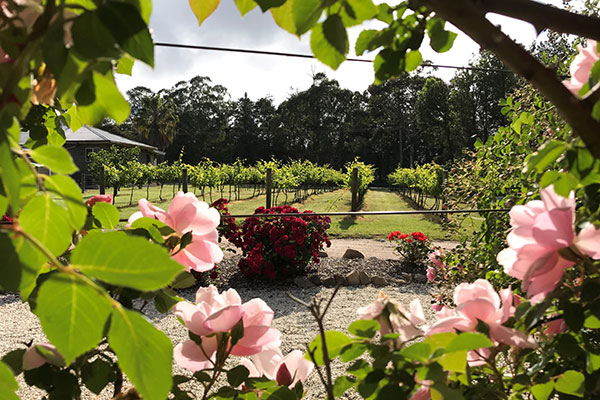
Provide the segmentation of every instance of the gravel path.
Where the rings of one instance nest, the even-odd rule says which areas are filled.
[[[333,290],[322,287],[302,289],[290,285],[265,282],[256,282],[250,283],[239,275],[236,267],[238,255],[226,257],[220,267],[221,275],[214,283],[222,289],[230,286],[236,288],[244,302],[256,297],[264,299],[275,312],[274,326],[282,332],[282,350],[284,354],[295,349],[303,350],[316,334],[316,324],[306,309],[289,298],[287,292],[308,302],[314,296],[330,296]],[[423,284],[409,283],[404,285],[376,288],[372,286],[354,287],[341,287],[333,302],[326,320],[326,328],[345,331],[347,327],[355,318],[357,308],[371,303],[379,291],[383,291],[406,306],[417,297],[422,303],[427,319],[432,319],[430,287]],[[11,294],[0,294],[0,356],[31,341],[39,342],[45,340],[37,318],[29,310],[28,303],[21,303],[18,296]],[[335,257],[329,257],[313,267],[319,275],[325,275],[335,271],[342,273],[354,269],[362,269],[381,276],[398,277],[402,274],[402,263],[397,259],[368,258],[363,260],[346,260]],[[187,339],[187,331],[172,314],[162,315],[150,306],[145,309],[146,316],[176,344]],[[323,398],[323,392],[316,373],[313,373],[305,385],[308,399]],[[18,393],[21,399],[42,399],[43,392],[23,385],[22,374],[19,378],[21,389]],[[109,399],[112,392],[105,390],[99,398],[89,393],[84,394],[83,399]],[[189,288],[178,293],[191,302],[194,298],[195,288]],[[334,364],[336,373],[341,373],[340,362]],[[175,366],[174,373],[189,374]],[[357,397],[350,394],[350,398]]]

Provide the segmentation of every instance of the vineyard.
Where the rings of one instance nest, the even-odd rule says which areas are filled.
[[[399,191],[405,196],[410,198],[419,208],[423,208],[440,209],[443,204],[442,196],[443,190],[443,170],[441,166],[433,163],[419,166],[412,168],[398,168],[388,176],[388,183]],[[428,199],[433,199],[433,204],[428,204]]]
[[[185,176],[192,192],[208,202],[224,197],[232,201],[252,198],[265,194],[267,170],[271,169],[271,181],[274,205],[294,203],[303,200],[312,195],[331,191],[338,188],[351,188],[351,172],[355,167],[358,171],[358,188],[359,200],[363,197],[369,185],[374,179],[375,169],[370,165],[365,164],[357,159],[346,164],[344,172],[332,168],[327,165],[317,165],[309,161],[294,160],[287,163],[275,160],[259,161],[253,165],[247,166],[240,160],[232,164],[218,163],[206,158],[195,166],[178,161],[171,164],[164,162],[157,165],[141,163],[137,161],[138,148],[122,149],[114,147],[109,150],[102,150],[91,155],[90,169],[99,182],[103,178],[105,186],[113,188],[113,196],[117,197],[119,190],[128,188],[130,197],[129,206],[134,203],[134,188],[146,188],[146,198],[150,198],[151,186],[156,185],[160,188],[158,196],[160,201],[164,201],[167,197],[172,197],[183,188]],[[164,193],[165,186],[171,186],[170,194]]]

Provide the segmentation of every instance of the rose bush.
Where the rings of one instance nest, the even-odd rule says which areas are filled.
[[[388,235],[388,240],[396,243],[396,250],[407,262],[414,263],[418,263],[423,262],[431,251],[431,244],[427,236],[420,232],[413,232],[409,234],[403,234],[395,230]]]
[[[291,217],[263,218],[253,217],[247,218],[237,230],[226,233],[227,239],[241,248],[243,256],[238,265],[243,274],[248,277],[260,277],[270,279],[285,279],[306,273],[306,268],[310,261],[319,263],[319,252],[325,246],[329,247],[331,243],[326,232],[330,225],[330,217],[311,216],[311,211],[304,211],[300,217]],[[267,209],[260,207],[256,209],[254,214],[274,214],[299,213],[298,209],[288,206],[280,206]]]

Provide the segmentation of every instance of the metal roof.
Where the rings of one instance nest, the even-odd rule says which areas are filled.
[[[147,144],[134,141],[111,133],[98,128],[91,127],[87,125],[84,125],[74,132],[69,128],[64,129],[66,138],[66,144],[100,144],[98,143],[112,144],[129,147],[138,147],[152,152],[158,154],[164,155],[165,153],[153,146]],[[29,132],[21,132],[19,142],[22,147],[25,143],[29,138]]]

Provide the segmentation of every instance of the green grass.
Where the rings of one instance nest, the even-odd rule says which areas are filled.
[[[357,216],[333,217],[329,232],[331,236],[344,238],[351,237],[374,238],[385,238],[392,231],[410,232],[421,231],[433,239],[459,239],[462,234],[469,234],[479,227],[481,223],[478,215],[467,216],[457,215],[452,217],[460,227],[459,233],[449,234],[437,217],[421,215],[377,215],[375,216]],[[351,206],[351,193],[346,188],[334,191],[311,196],[302,202],[290,204],[302,211],[309,210],[316,212],[340,212],[349,211]],[[393,192],[381,190],[369,190],[365,196],[361,211],[410,210],[414,209],[403,197]],[[243,189],[241,195],[245,200],[232,201],[229,206],[230,214],[252,214],[256,208],[265,205],[265,195],[248,199],[253,193],[253,189]],[[135,188],[133,194],[133,203],[129,207],[130,197],[130,189],[124,189],[119,192],[115,204],[119,209],[122,218],[127,218],[138,210],[137,199],[146,198],[146,188],[140,189]],[[173,194],[172,185],[166,185],[163,189],[162,202],[159,197],[160,187],[150,187],[148,199],[152,204],[167,210]],[[97,190],[84,192],[84,198],[88,198],[99,192]],[[212,201],[221,197],[220,191],[213,190]],[[205,201],[210,202],[210,197],[207,189],[205,193]],[[229,192],[227,187],[222,194],[228,198]],[[282,204],[284,196],[280,195],[278,200]],[[200,191],[195,192],[201,200]],[[109,188],[106,193],[113,193]]]

